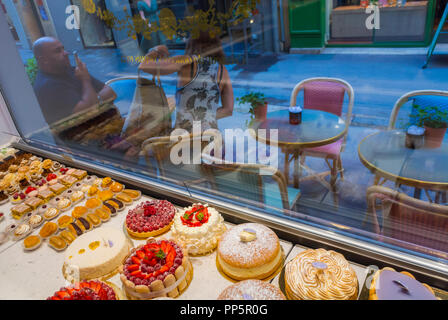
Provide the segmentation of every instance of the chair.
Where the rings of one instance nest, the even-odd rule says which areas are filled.
[[[389,119],[388,130],[394,130],[396,127],[397,118],[400,110],[406,103],[412,101],[414,105],[427,106],[432,106],[437,105],[444,109],[448,110],[448,91],[434,90],[418,90],[416,91],[408,92],[398,99],[394,106]],[[446,203],[446,192],[440,192],[436,192],[436,197],[435,202],[439,202],[439,200],[442,196],[442,201]],[[421,197],[421,189],[415,187],[414,197],[419,198]],[[432,201],[432,200],[426,189],[425,191],[429,200]],[[408,122],[407,118],[405,122]],[[378,177],[376,180],[379,181]]]
[[[295,86],[292,92],[290,100],[290,106],[296,106],[298,93],[303,90],[304,94],[303,108],[318,110],[329,112],[338,116],[342,115],[344,96],[348,94],[348,106],[346,116],[346,123],[347,127],[350,125],[354,100],[354,91],[350,84],[340,79],[319,77],[321,78],[310,78],[302,81]],[[339,173],[343,180],[343,172],[341,154],[345,147],[347,135],[346,133],[340,140],[323,146],[289,151],[285,155],[289,160],[289,155],[293,152],[296,169],[299,158],[302,167],[307,156],[324,158],[330,169],[331,176],[330,185],[334,187]],[[298,185],[298,181],[293,184]]]
[[[368,212],[372,220],[375,232],[381,241],[402,246],[407,249],[416,250],[429,254],[435,254],[442,255],[446,260],[448,257],[448,206],[445,206],[416,199],[407,195],[383,186],[372,186],[367,189]],[[382,220],[379,222],[377,211],[377,200],[382,210]]]
[[[300,197],[300,190],[293,188],[288,188],[284,175],[276,168],[260,164],[232,163],[202,154],[203,164],[203,170],[208,176],[212,189],[226,196],[235,197],[237,202],[243,198],[256,205],[260,205],[267,208],[280,208],[286,213],[293,208]]]

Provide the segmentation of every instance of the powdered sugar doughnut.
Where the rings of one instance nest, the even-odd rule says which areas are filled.
[[[282,293],[279,288],[265,281],[251,279],[238,282],[228,287],[219,295],[218,300],[286,300],[285,296]]]

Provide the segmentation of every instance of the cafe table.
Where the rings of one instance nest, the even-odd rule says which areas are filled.
[[[306,148],[317,147],[330,144],[340,139],[347,133],[348,127],[344,119],[334,114],[324,111],[309,109],[304,109],[302,113],[302,120],[300,124],[294,125],[289,123],[289,112],[288,107],[268,113],[266,119],[262,121],[253,121],[250,127],[253,129],[257,140],[271,146],[276,144],[282,151],[285,155],[284,170],[285,176],[288,182],[290,164],[294,159],[294,187],[299,188],[299,164],[298,158],[301,152]],[[266,129],[266,136],[261,135],[259,129]],[[312,172],[311,168],[307,168],[304,164],[300,164],[300,166],[305,168],[308,172]],[[277,139],[274,139],[272,130],[276,130],[277,135]],[[322,178],[321,183],[328,185]]]
[[[432,149],[423,147],[418,149],[410,149],[405,146],[406,133],[398,130],[389,130],[372,134],[364,138],[360,143],[358,147],[358,153],[361,161],[375,176],[374,184],[383,184],[386,180],[394,181],[397,186],[402,185],[406,185],[416,188],[415,197],[419,198],[421,189],[437,191],[436,202],[439,202],[437,198],[448,190],[448,144],[445,140],[441,147]],[[429,199],[431,199],[427,193]]]

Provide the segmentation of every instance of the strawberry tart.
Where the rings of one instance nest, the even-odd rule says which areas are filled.
[[[187,247],[189,255],[202,255],[211,252],[217,247],[219,239],[226,230],[224,223],[224,220],[217,210],[207,205],[197,203],[176,213],[171,231],[174,237]]]
[[[255,223],[247,223],[235,226],[224,233],[219,241],[217,259],[218,267],[227,275],[233,279],[237,280],[256,279],[264,279],[272,275],[283,264],[283,256],[278,237],[272,230],[263,225]]]
[[[128,212],[125,223],[128,234],[137,238],[146,238],[159,235],[169,230],[173,222],[173,219],[177,209],[169,201],[163,200],[153,200],[151,201],[146,201],[141,203],[136,207]]]
[[[182,291],[187,287],[192,278],[192,266],[183,248],[175,242],[170,240],[156,240],[152,238],[145,244],[133,249],[130,254],[126,259],[124,263],[119,269],[121,281],[128,296],[132,299],[150,299],[162,296],[167,296],[173,298],[179,296]]]
[[[113,288],[109,285],[105,283],[100,281],[92,280],[93,281],[79,282],[70,286],[62,288],[58,291],[52,296],[47,298],[47,300],[119,300],[118,295]]]

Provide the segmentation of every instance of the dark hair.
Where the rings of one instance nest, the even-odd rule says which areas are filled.
[[[187,43],[186,47],[185,54],[190,56],[195,55],[201,56],[203,58],[209,58],[214,60],[222,64],[225,62],[225,57],[220,38],[217,36],[213,37],[212,38],[208,32],[200,32],[199,36],[191,36]]]

